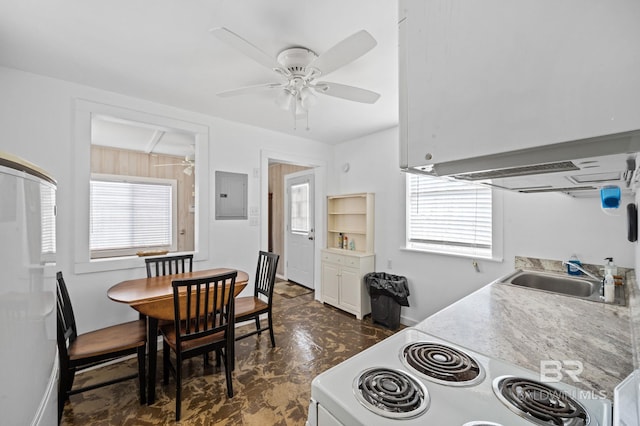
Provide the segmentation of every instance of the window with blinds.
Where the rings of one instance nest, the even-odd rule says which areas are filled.
[[[41,218],[41,247],[42,263],[55,262],[56,244],[56,204],[56,191],[54,187],[40,183],[40,196]]]
[[[176,213],[177,209],[176,192],[177,185],[175,180],[103,175],[93,175],[90,184],[90,248],[93,258],[132,255],[140,250],[159,249],[175,251],[177,238],[176,227]]]
[[[447,253],[488,257],[492,257],[492,192],[490,188],[474,184],[421,175],[407,174],[407,247]]]

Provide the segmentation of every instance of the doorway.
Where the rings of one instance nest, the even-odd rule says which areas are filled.
[[[315,226],[315,193],[314,174],[313,170],[299,172],[285,175],[285,273],[288,280],[312,289],[314,288]]]
[[[261,248],[266,251],[270,245],[280,256],[277,277],[284,280],[288,279],[285,268],[287,254],[284,245],[284,175],[307,169],[314,174],[315,186],[314,204],[315,228],[314,252],[317,256],[321,248],[325,247],[326,241],[325,223],[326,219],[326,177],[327,163],[324,159],[293,153],[265,150],[261,151],[261,212],[265,212],[261,216]],[[316,260],[314,264],[314,289],[315,299],[320,300],[320,262]],[[278,200],[278,192],[280,194],[282,202]],[[282,224],[278,226],[280,216]],[[281,243],[277,242],[278,238],[281,238]]]
[[[268,250],[280,255],[280,258],[277,269],[277,276],[282,279],[286,279],[285,268],[285,203],[284,190],[285,176],[292,173],[308,170],[312,169],[307,166],[280,162],[270,161],[268,171],[268,195],[269,199],[268,216]]]

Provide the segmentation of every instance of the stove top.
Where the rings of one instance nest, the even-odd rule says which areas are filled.
[[[406,344],[401,351],[401,359],[408,368],[422,377],[441,384],[456,386],[468,386],[477,384],[483,380],[485,373],[480,364],[471,356],[467,353],[448,345],[425,341]]]
[[[494,379],[493,384],[494,393],[503,403],[515,413],[539,425],[547,425],[552,424],[556,425],[579,426],[589,425],[591,421],[588,413],[581,403],[565,392],[534,380],[513,376],[503,376]]]
[[[464,426],[515,426],[519,425],[610,426],[612,410],[610,400],[589,398],[593,395],[563,383],[540,383],[538,374],[515,365],[488,357],[413,328],[403,330],[321,374],[313,380],[309,421],[309,425],[398,425],[409,426],[430,424]]]
[[[386,368],[370,368],[359,374],[354,381],[353,388],[357,399],[364,407],[384,417],[393,418],[408,418],[420,415],[429,408],[430,398],[426,387],[416,379],[403,371]]]

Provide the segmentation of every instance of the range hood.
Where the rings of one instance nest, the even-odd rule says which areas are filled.
[[[433,164],[426,164],[406,169],[406,171],[481,183],[497,187],[525,193],[562,192],[574,195],[594,196],[601,187],[608,185],[619,185],[622,189],[631,188],[637,178],[637,154],[640,150],[640,130],[637,130],[552,144],[534,148],[530,148]]]

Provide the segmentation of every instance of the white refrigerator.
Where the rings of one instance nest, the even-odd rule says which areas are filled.
[[[56,195],[56,182],[49,174],[31,163],[6,153],[0,153],[0,425],[57,425],[57,392],[58,370],[56,338],[55,257],[56,245],[55,205]]]

